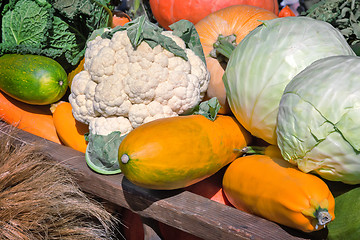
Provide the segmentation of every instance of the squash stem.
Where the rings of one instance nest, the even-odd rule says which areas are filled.
[[[218,59],[222,61],[228,62],[232,53],[236,46],[236,35],[234,35],[224,36],[220,34],[218,37],[217,41],[213,44],[213,49],[210,53],[210,56]]]
[[[265,151],[266,147],[264,146],[247,146],[240,150],[240,151],[245,154],[248,155],[256,154],[263,155],[265,154]]]
[[[327,209],[322,208],[318,208],[315,213],[315,216],[318,222],[317,226],[318,225],[319,225],[323,226],[330,222],[332,218],[330,214]]]

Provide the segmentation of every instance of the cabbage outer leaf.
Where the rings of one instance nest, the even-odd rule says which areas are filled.
[[[360,83],[359,79],[360,73],[360,57],[350,56],[333,56],[318,60],[296,75],[286,87],[280,102],[277,123],[277,143],[285,159],[298,166],[302,171],[315,173],[328,180],[339,181],[350,184],[360,184]]]

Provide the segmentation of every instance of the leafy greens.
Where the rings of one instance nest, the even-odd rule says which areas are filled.
[[[343,35],[349,44],[359,56],[360,54],[360,1],[354,0],[323,0],[313,5],[305,12],[301,14],[312,18],[324,21],[329,23],[339,30]]]
[[[1,29],[0,56],[4,54],[10,53],[33,54],[46,56],[56,60],[67,70],[72,69],[80,60],[84,55],[87,39],[94,30],[108,26],[111,16],[111,11],[108,6],[110,0],[1,0],[0,10],[2,14]]]

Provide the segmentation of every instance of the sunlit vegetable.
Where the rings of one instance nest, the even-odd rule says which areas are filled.
[[[304,172],[314,172],[326,179],[352,184],[360,184],[360,127],[359,123],[360,115],[360,58],[355,56],[334,56],[316,61],[296,76],[287,86],[281,99],[277,121],[277,128],[278,144],[285,159],[296,165]]]
[[[227,65],[224,77],[224,84],[229,105],[232,111],[240,123],[250,132],[255,136],[264,140],[272,144],[276,144],[276,138],[275,127],[279,103],[283,92],[288,82],[299,72],[316,60],[329,56],[338,55],[355,55],[340,32],[328,23],[305,17],[287,17],[263,21],[265,23],[249,33],[234,50]]]

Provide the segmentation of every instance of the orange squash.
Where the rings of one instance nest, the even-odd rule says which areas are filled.
[[[127,179],[135,184],[146,188],[167,190],[187,187],[200,181],[214,174],[241,154],[240,150],[246,146],[252,138],[237,121],[233,117],[222,115],[218,115],[216,119],[212,121],[201,115],[190,115],[188,116],[181,116],[158,119],[144,124],[131,131],[122,141],[119,147],[119,162],[122,172]]]
[[[214,50],[214,45],[218,40],[219,36],[227,37],[232,35],[236,36],[236,45],[251,31],[261,24],[261,20],[267,20],[277,18],[277,16],[272,12],[259,7],[243,5],[235,5],[217,11],[210,14],[198,22],[195,27],[199,35],[200,39],[206,59],[207,66],[211,75],[211,77],[205,100],[213,97],[217,97],[222,107],[218,113],[227,114],[232,113],[226,99],[226,93],[222,77],[227,63],[223,63],[220,59],[210,56],[210,52]]]
[[[194,1],[188,0],[149,0],[150,7],[153,14],[159,25],[168,30],[170,25],[182,19],[185,19],[195,24],[202,19],[211,13],[221,9],[229,6],[242,4],[247,5],[256,6],[270,11],[277,15],[279,10],[278,0],[213,0],[198,0]]]
[[[78,64],[76,68],[74,69],[67,75],[69,88],[71,89],[71,87],[72,81],[76,74],[77,74],[83,70],[84,68],[85,58],[82,58],[80,62]]]
[[[311,232],[321,229],[329,222],[335,218],[334,211],[335,203],[334,198],[326,183],[318,177],[312,174],[302,172],[293,165],[283,159],[279,149],[275,146],[268,146],[265,151],[265,155],[250,155],[239,158],[232,162],[226,170],[223,179],[223,189],[228,199],[236,208],[240,208],[250,213],[261,216],[271,221],[306,232]]]
[[[85,153],[87,145],[87,141],[85,139],[84,134],[89,132],[88,125],[85,124],[78,121],[73,117],[71,104],[68,102],[60,102],[57,104],[52,106],[53,117],[53,121],[57,132],[63,144],[81,152]]]
[[[12,98],[4,93],[0,92],[0,119],[9,124],[30,133],[57,143],[62,144],[56,132],[51,113],[47,105],[38,106],[40,105],[32,105],[21,102]]]

